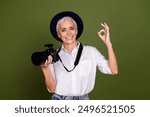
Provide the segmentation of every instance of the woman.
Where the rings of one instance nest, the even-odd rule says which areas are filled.
[[[118,74],[118,69],[117,62],[110,39],[109,30],[107,23],[101,24],[103,28],[98,33],[99,38],[103,41],[107,48],[108,52],[108,60],[106,60],[104,56],[94,47],[90,46],[84,46],[79,42],[77,40],[80,36],[82,34],[83,28],[83,24],[81,18],[76,14],[72,12],[62,12],[53,17],[51,21],[50,28],[52,34],[58,41],[62,42],[62,46],[59,50],[58,49],[59,53],[60,60],[55,63],[52,63],[52,58],[53,57],[49,56],[47,62],[46,60],[45,64],[41,65],[41,68],[45,77],[45,83],[47,87],[50,92],[55,93],[52,97],[53,100],[85,100],[89,99],[88,95],[92,90],[94,88],[96,72],[96,68],[98,67],[98,68],[102,73],[109,74]]]

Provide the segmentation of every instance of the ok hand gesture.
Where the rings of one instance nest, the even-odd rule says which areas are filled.
[[[101,23],[101,27],[102,25],[103,29],[101,29],[98,33],[99,38],[107,45],[108,44],[110,44],[110,37],[109,28],[107,24],[105,23]]]

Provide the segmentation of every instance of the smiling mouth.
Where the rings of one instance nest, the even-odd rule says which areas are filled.
[[[73,37],[66,37],[67,40],[69,40],[73,39]]]

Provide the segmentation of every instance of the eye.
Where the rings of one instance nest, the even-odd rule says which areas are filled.
[[[65,32],[65,29],[62,29],[61,32]]]
[[[75,28],[73,27],[71,27],[70,30],[75,30]]]

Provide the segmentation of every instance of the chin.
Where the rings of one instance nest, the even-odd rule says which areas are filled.
[[[77,42],[74,40],[66,40],[65,43],[70,44],[75,43],[73,42]]]

